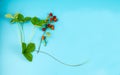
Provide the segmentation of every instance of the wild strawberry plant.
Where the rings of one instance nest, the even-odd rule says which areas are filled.
[[[83,63],[87,63],[86,62],[79,64],[73,65],[67,64],[63,62],[62,62],[51,55],[49,53],[42,51],[41,51],[40,47],[41,49],[41,44],[44,44],[45,47],[47,44],[47,38],[51,35],[50,32],[47,31],[50,30],[48,31],[56,29],[55,28],[54,23],[58,21],[57,17],[52,14],[54,13],[49,13],[47,17],[45,19],[41,19],[35,16],[36,17],[32,17],[26,16],[28,17],[23,16],[23,14],[19,13],[17,13],[13,15],[11,14],[6,14],[5,17],[10,19],[10,23],[16,23],[18,25],[20,34],[21,41],[20,41],[22,49],[22,53],[27,60],[31,62],[33,59],[33,57],[32,52],[37,51],[38,54],[39,52],[47,55],[51,57],[55,60],[62,64],[69,66],[79,66],[85,64]],[[24,39],[25,39],[24,30],[24,26],[26,22],[31,22],[31,23],[34,27],[32,31],[31,37],[30,38],[29,43],[26,43]],[[42,32],[43,33],[40,39],[40,41],[39,46],[37,50],[35,50],[36,48],[35,42],[34,44],[31,40],[33,39],[33,38],[35,31],[36,28],[39,28]]]

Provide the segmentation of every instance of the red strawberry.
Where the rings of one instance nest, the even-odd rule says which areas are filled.
[[[52,12],[51,14],[50,12],[49,16],[53,16]]]
[[[53,18],[50,18],[50,21],[53,21]]]
[[[45,40],[45,36],[43,34],[42,39],[43,40]]]
[[[47,28],[42,28],[42,31],[45,31],[46,29]]]
[[[53,16],[53,19],[56,23],[57,19],[56,16]]]
[[[54,25],[51,25],[51,29],[54,30]]]
[[[55,23],[57,20],[57,18],[52,19],[54,20]]]
[[[49,25],[48,23],[47,27],[51,27],[50,23]]]
[[[57,18],[55,17],[57,16],[53,16],[53,19]]]

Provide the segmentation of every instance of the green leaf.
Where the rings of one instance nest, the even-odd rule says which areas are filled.
[[[15,18],[11,15],[13,14],[6,14],[5,17],[8,18]]]
[[[18,14],[18,18],[17,18],[19,22],[24,22],[24,16],[22,14]]]
[[[41,27],[46,24],[47,24],[46,20],[40,20],[36,17],[33,17],[31,20],[32,24],[36,26]]]
[[[30,53],[24,53],[25,58],[29,61],[31,62],[33,58],[33,55]]]
[[[9,22],[11,23],[15,23],[16,21],[17,20],[13,19]]]
[[[34,51],[35,49],[35,44],[33,43],[29,43],[25,51],[25,53],[29,53]]]
[[[22,53],[24,53],[26,49],[26,43],[23,42],[22,45]]]
[[[18,14],[19,14],[21,13],[16,13],[15,15],[14,13],[14,18],[18,18]]]
[[[39,21],[38,26],[42,26],[46,24],[46,21],[44,20],[40,20],[40,23]]]
[[[26,47],[26,43],[23,42],[22,45],[22,53],[28,61],[32,61],[33,57],[31,53],[32,52],[35,50],[35,44],[33,43],[29,43]]]
[[[13,19],[9,22],[12,23],[18,22],[18,20],[17,19]]]
[[[13,18],[10,22],[13,23],[18,22],[22,22],[23,24],[24,20],[24,16],[22,14],[18,13],[16,13]]]
[[[24,22],[30,21],[31,19],[31,17],[25,17],[24,20]]]
[[[37,25],[39,23],[39,19],[37,17],[33,17],[31,20],[31,21],[33,25]]]
[[[24,16],[22,14],[18,13],[17,12],[14,16],[14,17],[13,21],[16,22],[24,22]]]

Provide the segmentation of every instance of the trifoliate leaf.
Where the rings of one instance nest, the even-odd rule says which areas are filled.
[[[25,57],[28,61],[32,61],[33,57],[31,53],[32,52],[35,50],[35,44],[33,43],[29,43],[26,47],[26,43],[23,42],[22,45],[22,52]]]
[[[25,51],[25,53],[29,53],[34,51],[35,49],[35,44],[33,43],[29,43]]]
[[[6,14],[5,17],[8,18],[15,18],[11,15],[13,14]]]
[[[27,60],[31,62],[33,58],[33,55],[30,53],[26,53],[24,54],[23,54]]]
[[[26,49],[26,43],[23,42],[22,45],[22,53],[24,53]]]
[[[31,19],[31,17],[25,17],[24,20],[24,22],[30,21]]]
[[[40,20],[36,17],[33,17],[31,20],[32,24],[34,25],[38,25],[39,21]]]

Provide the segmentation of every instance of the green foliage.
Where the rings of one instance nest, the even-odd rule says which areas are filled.
[[[24,22],[24,16],[22,14],[18,14],[16,19],[17,19],[18,22]]]
[[[22,42],[22,53],[24,53],[26,49],[26,43]]]
[[[31,19],[31,23],[34,25],[38,25],[40,20],[36,17],[34,17]]]
[[[8,18],[12,18],[15,17],[11,14],[6,14],[5,17]]]
[[[35,49],[35,44],[33,43],[29,43],[26,49],[25,53],[33,52]]]
[[[17,19],[13,19],[9,22],[12,23],[14,23],[18,21]]]
[[[40,20],[39,24],[38,25],[38,26],[42,26],[48,23],[44,20]]]
[[[24,16],[22,14],[18,13],[16,15],[15,13],[13,20],[12,18],[11,23],[20,22],[18,23],[23,23],[24,21]]]
[[[33,55],[30,53],[24,53],[26,54],[22,54],[26,57],[27,60],[31,62],[33,58]]]
[[[32,61],[33,58],[32,53],[35,49],[35,44],[33,43],[29,43],[26,47],[26,43],[23,42],[22,45],[22,53],[28,61]]]
[[[5,16],[6,18],[10,18],[11,19],[10,23],[14,23],[18,22],[19,23],[23,23],[31,20],[31,17],[24,17],[21,13],[18,13],[14,14],[14,16],[10,14],[6,14]]]
[[[24,20],[24,22],[30,21],[31,19],[31,17],[25,17]]]
[[[41,27],[46,24],[48,23],[44,20],[41,20],[36,17],[34,17],[31,19],[31,23],[36,26]]]

